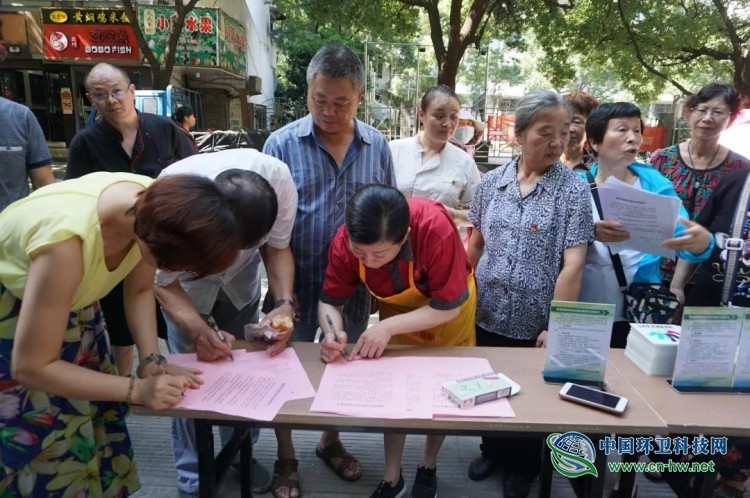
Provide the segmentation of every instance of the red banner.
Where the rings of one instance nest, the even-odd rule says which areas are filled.
[[[49,59],[106,59],[139,61],[139,49],[130,21],[122,11],[112,10],[49,9],[42,9],[43,19],[45,57]]]

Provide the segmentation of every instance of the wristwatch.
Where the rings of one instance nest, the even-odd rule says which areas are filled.
[[[165,373],[164,365],[166,365],[167,361],[163,355],[153,353],[141,360],[136,370],[136,374],[139,378],[141,376],[141,372],[143,368],[152,363],[156,363],[159,369],[158,373],[159,375]]]
[[[279,307],[282,305],[287,304],[293,307],[294,309],[295,305],[295,304],[293,300],[288,298],[281,298],[275,302],[275,307]]]

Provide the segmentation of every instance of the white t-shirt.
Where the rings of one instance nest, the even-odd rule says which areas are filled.
[[[579,299],[580,302],[616,304],[615,321],[621,321],[625,320],[623,312],[624,298],[619,286],[610,254],[606,243],[595,241],[588,248]],[[628,285],[632,282],[644,253],[633,250],[624,250],[619,253]],[[592,195],[591,200],[594,223],[601,220]],[[639,178],[632,186],[639,189],[643,189]]]
[[[422,164],[423,147],[416,136],[392,141],[388,144],[392,154],[398,189],[407,197],[421,197],[431,199],[442,203],[449,207],[456,209],[469,204],[480,181],[480,174],[475,162],[468,154],[452,144],[447,143],[441,152]]]
[[[298,196],[296,187],[287,165],[278,159],[253,149],[233,149],[218,152],[199,154],[183,159],[164,169],[159,177],[181,174],[195,174],[214,179],[222,172],[232,169],[239,169],[255,172],[267,180],[276,193],[278,207],[277,217],[270,231],[256,247],[241,251],[236,261],[222,273],[191,281],[180,272],[157,271],[155,282],[161,286],[167,286],[179,277],[183,287],[200,313],[208,314],[213,307],[220,288],[224,291],[238,310],[259,298],[260,258],[258,248],[266,244],[277,249],[283,249],[289,246],[297,210]]]

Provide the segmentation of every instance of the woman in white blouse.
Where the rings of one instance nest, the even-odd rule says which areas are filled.
[[[424,197],[443,203],[458,226],[470,225],[467,217],[469,204],[480,181],[479,171],[473,159],[465,152],[448,142],[458,125],[460,106],[458,98],[453,90],[442,84],[428,89],[422,98],[418,117],[423,126],[417,136],[396,140],[389,143],[393,158],[398,188],[406,197]]]

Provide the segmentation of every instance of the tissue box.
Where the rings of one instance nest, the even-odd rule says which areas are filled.
[[[511,393],[511,384],[493,372],[483,374],[466,378],[451,381],[447,381],[442,384],[442,391],[450,400],[461,408],[468,408],[483,403],[509,396]]]

